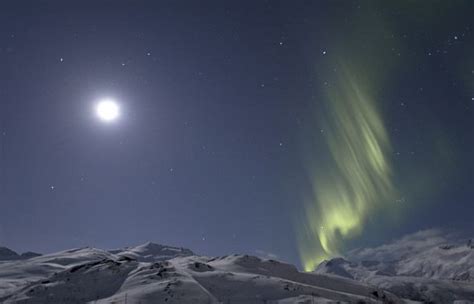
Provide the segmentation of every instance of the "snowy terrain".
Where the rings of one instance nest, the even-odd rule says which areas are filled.
[[[316,274],[301,273],[292,265],[245,255],[235,255],[213,258],[194,255],[190,250],[149,243],[135,247],[108,251],[92,248],[74,249],[27,259],[0,262],[0,302],[5,303],[244,303],[329,303],[333,301],[375,303],[382,301],[401,302],[396,296],[353,280]]]
[[[148,243],[139,246],[107,251],[93,248],[79,248],[45,255],[19,258],[3,247],[0,252],[5,253],[0,259],[0,303],[253,303],[412,303],[412,299],[420,302],[451,303],[456,300],[460,303],[471,303],[474,299],[473,260],[471,244],[447,246],[444,240],[435,241],[436,235],[419,235],[390,245],[351,252],[353,262],[340,258],[322,263],[314,274],[299,272],[294,266],[273,260],[244,255],[233,255],[213,258],[197,255],[187,249]],[[432,239],[422,244],[425,238]]]
[[[374,248],[359,249],[349,252],[346,258],[337,258],[321,263],[315,272],[321,274],[330,274],[353,279],[374,286],[390,291],[401,297],[424,302],[445,303],[464,300],[474,304],[474,245],[471,240],[453,241],[455,237],[438,230],[427,230],[410,235],[390,244]]]

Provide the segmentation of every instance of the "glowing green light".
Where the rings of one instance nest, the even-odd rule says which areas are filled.
[[[381,117],[370,94],[370,90],[359,83],[353,75],[346,70],[338,82],[328,89],[327,105],[328,111],[325,135],[327,145],[332,161],[327,170],[313,174],[314,199],[306,205],[306,218],[303,225],[303,233],[305,237],[300,240],[300,251],[305,270],[310,271],[323,259],[336,255],[340,252],[344,240],[360,233],[369,214],[377,207],[387,203],[394,194],[391,176],[391,168],[387,156],[390,151],[389,139]]]

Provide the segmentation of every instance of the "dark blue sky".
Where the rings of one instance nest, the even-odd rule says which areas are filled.
[[[384,120],[393,146],[394,182],[409,206],[395,222],[387,226],[373,218],[355,244],[371,244],[424,228],[446,226],[472,231],[474,162],[473,157],[474,70],[473,5],[468,1],[428,4],[408,1],[397,4],[380,4],[375,1],[231,1],[138,1],[134,2],[98,1],[73,5],[55,1],[3,1],[0,6],[0,243],[19,251],[31,250],[45,252],[88,245],[107,249],[151,241],[186,247],[203,254],[216,255],[260,250],[276,254],[281,258],[298,264],[295,217],[302,209],[302,199],[309,190],[306,135],[319,132],[316,119],[326,75],[331,73],[335,53],[345,61],[365,62],[368,70],[384,70],[387,62],[386,82],[377,89]],[[101,123],[93,112],[94,103],[103,96],[114,97],[121,105],[122,117],[111,125]],[[315,134],[316,147],[325,143]]]

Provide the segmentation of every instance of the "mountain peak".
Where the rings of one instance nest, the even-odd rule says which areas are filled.
[[[177,257],[190,256],[195,254],[190,250],[185,248],[163,245],[149,241],[143,244],[136,246],[132,247],[128,247],[121,249],[112,250],[108,251],[119,256],[125,256],[129,258],[135,259],[141,262],[152,262],[161,261]]]
[[[34,257],[42,255],[37,253],[31,252],[26,252],[21,254],[21,255],[14,251],[6,247],[1,247],[0,245],[0,261],[17,260],[24,259],[28,259]]]
[[[18,253],[6,247],[0,247],[0,260],[12,260],[17,259],[20,257]]]

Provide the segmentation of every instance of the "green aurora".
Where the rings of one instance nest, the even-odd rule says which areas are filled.
[[[360,83],[355,75],[347,68],[341,68],[340,77],[337,83],[327,88],[327,117],[324,128],[326,143],[332,159],[329,170],[323,170],[324,174],[313,176],[314,201],[306,204],[305,235],[308,239],[301,240],[300,245],[301,256],[305,270],[310,272],[323,259],[339,254],[342,247],[343,240],[361,233],[363,225],[370,213],[382,205],[394,201],[395,192],[391,177],[392,173],[391,165],[387,156],[391,151],[389,138],[381,117],[369,89]]]
[[[429,2],[402,1],[398,2],[369,3],[360,10],[341,15],[339,19],[351,21],[338,23],[331,31],[332,42],[324,61],[319,61],[313,72],[323,85],[317,87],[318,98],[314,104],[318,115],[310,119],[319,125],[306,129],[302,141],[304,148],[304,167],[307,171],[310,188],[303,200],[302,214],[296,219],[296,232],[300,257],[305,271],[311,271],[323,260],[343,254],[353,240],[357,240],[368,227],[378,227],[382,230],[392,225],[398,226],[412,216],[408,210],[427,206],[446,190],[452,181],[468,171],[460,164],[460,160],[469,158],[469,147],[465,151],[456,149],[460,144],[459,135],[454,133],[436,112],[428,107],[421,113],[405,113],[409,118],[418,120],[417,115],[423,115],[423,123],[418,123],[411,135],[405,134],[406,142],[412,149],[419,144],[413,133],[423,140],[423,158],[399,158],[395,164],[391,159],[395,154],[392,148],[393,123],[388,127],[389,120],[384,111],[391,108],[389,97],[391,92],[405,82],[404,76],[414,72],[416,67],[430,58],[429,53],[417,39],[407,40],[409,27],[421,28],[427,33],[436,34],[450,39],[459,29],[444,26],[456,17],[461,3],[468,11],[473,3],[468,1],[445,2],[441,1]],[[460,81],[459,89],[468,92],[472,91],[472,52],[464,52],[459,55],[460,61],[446,67],[450,77]],[[405,12],[403,17],[386,14],[393,9]]]

